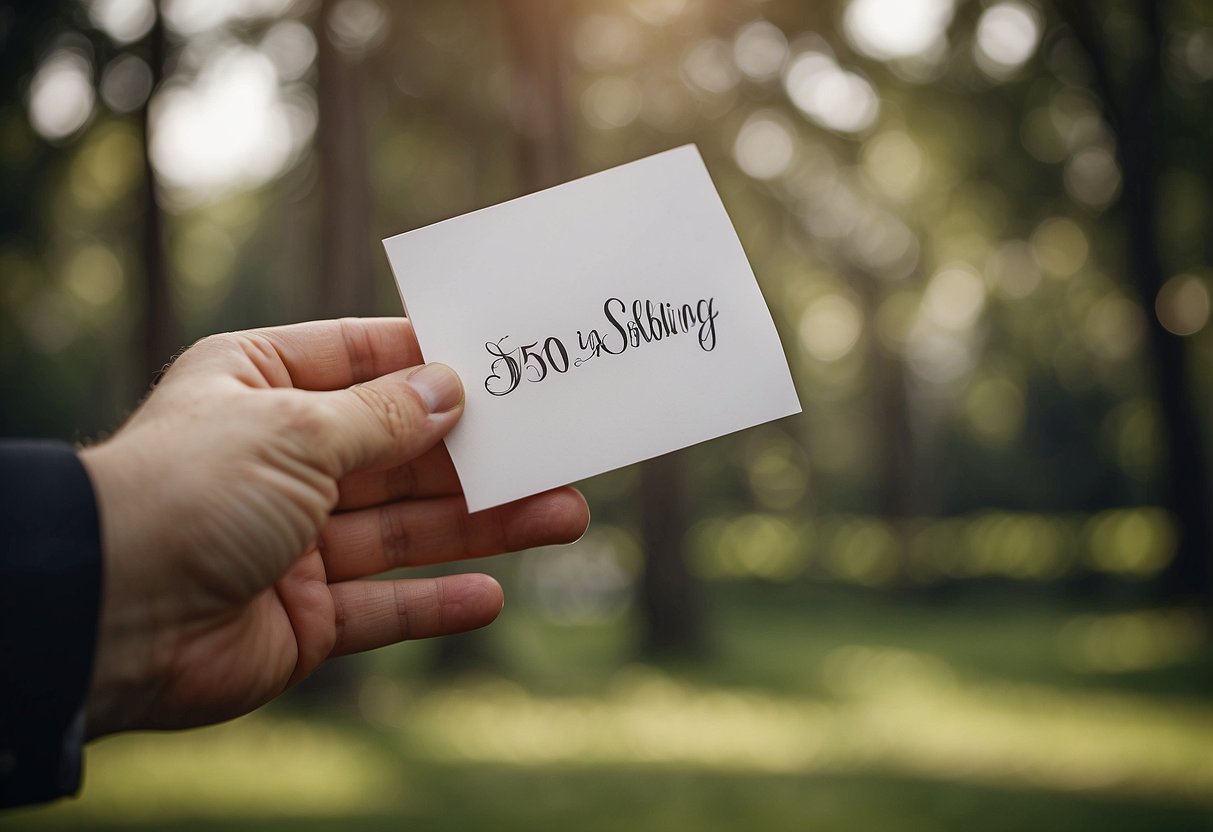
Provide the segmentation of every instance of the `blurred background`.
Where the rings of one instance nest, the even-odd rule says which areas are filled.
[[[1213,823],[1213,535],[1209,445],[1213,378],[1213,121],[1213,8],[1203,2],[972,0],[413,0],[46,0],[0,6],[0,434],[88,441],[114,430],[176,350],[209,332],[344,315],[401,313],[379,239],[687,142],[697,142],[743,242],[783,338],[805,413],[583,483],[596,519],[579,544],[487,561],[510,599],[498,624],[471,637],[402,646],[340,661],[265,711],[226,725],[181,734],[118,736],[89,748],[83,798],[0,818],[0,825],[36,829],[386,829],[424,822],[431,829],[1209,829]]]

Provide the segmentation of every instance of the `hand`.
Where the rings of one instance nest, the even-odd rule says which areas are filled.
[[[210,336],[182,354],[141,407],[112,439],[80,453],[98,495],[105,555],[102,613],[86,720],[90,736],[141,727],[186,727],[238,716],[265,703],[312,672],[327,658],[411,639],[466,631],[492,622],[502,606],[501,588],[491,577],[467,574],[430,579],[362,580],[395,567],[443,562],[574,540],[588,525],[588,508],[579,492],[566,487],[473,515],[467,514],[452,464],[440,440],[462,415],[463,392],[456,374],[444,365],[423,365],[410,322],[403,319],[348,319]]]

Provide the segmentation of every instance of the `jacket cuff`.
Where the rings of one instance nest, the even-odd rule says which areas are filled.
[[[92,671],[98,621],[102,577],[101,542],[96,500],[88,475],[72,447],[62,442],[0,442],[0,807],[35,803],[74,793],[79,788],[84,731],[84,706]]]

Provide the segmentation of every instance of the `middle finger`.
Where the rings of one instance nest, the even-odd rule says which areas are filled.
[[[589,524],[589,511],[583,496],[575,489],[564,487],[470,515],[461,496],[404,501],[333,515],[322,530],[317,542],[325,563],[327,579],[332,582],[369,576],[404,566],[417,566],[485,556],[539,546],[570,542],[579,538]]]

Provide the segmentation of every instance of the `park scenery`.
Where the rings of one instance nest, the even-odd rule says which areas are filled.
[[[579,542],[476,562],[505,587],[506,609],[488,630],[336,660],[265,709],[225,724],[185,732],[120,734],[88,745],[79,797],[0,815],[0,827],[36,830],[618,830],[1206,830],[1213,827],[1213,266],[1213,5],[1192,0],[249,0],[49,0],[0,6],[0,434],[88,442],[112,433],[178,351],[208,333],[322,318],[404,313],[380,240],[673,148],[694,143],[736,230],[782,343],[802,412],[582,481],[594,520]],[[727,310],[706,307],[680,322],[670,332],[725,335]]]

